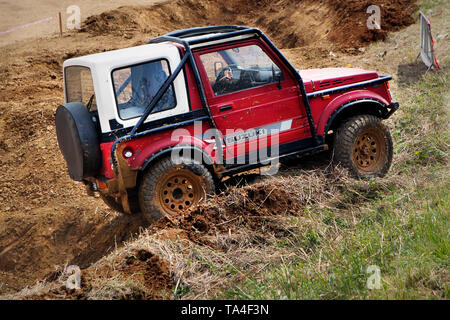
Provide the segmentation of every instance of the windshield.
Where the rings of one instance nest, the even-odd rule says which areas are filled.
[[[90,110],[96,110],[96,104],[95,99],[93,82],[91,72],[88,67],[76,66],[70,66],[65,68],[65,82],[66,98],[66,102],[80,102],[86,105],[90,104]]]

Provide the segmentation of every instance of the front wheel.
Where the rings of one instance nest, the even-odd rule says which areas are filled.
[[[141,210],[148,219],[152,222],[157,220],[163,216],[173,216],[177,215],[182,211],[195,205],[206,198],[206,195],[214,192],[215,188],[213,178],[209,170],[203,165],[193,160],[189,160],[179,164],[174,163],[170,157],[161,160],[148,169],[144,175],[139,188],[139,201]]]
[[[391,165],[393,156],[393,147],[392,138],[388,129],[382,122],[380,118],[372,115],[359,115],[348,119],[338,129],[335,136],[333,157],[335,162],[342,164],[345,167],[354,175],[360,178],[382,177],[387,173]]]

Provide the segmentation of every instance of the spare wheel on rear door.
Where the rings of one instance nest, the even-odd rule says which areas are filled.
[[[92,118],[93,116],[81,102],[70,102],[58,107],[56,113],[55,119],[58,143],[61,151],[66,161],[70,177],[74,180],[80,181],[85,178],[97,175],[101,167],[101,154],[98,135]]]

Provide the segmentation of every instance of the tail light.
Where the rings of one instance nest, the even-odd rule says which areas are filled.
[[[131,158],[134,154],[132,150],[133,149],[127,148],[125,148],[122,153],[123,157],[126,159],[127,159]]]

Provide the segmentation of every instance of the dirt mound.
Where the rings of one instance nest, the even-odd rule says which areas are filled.
[[[151,296],[146,298],[161,298],[160,292],[166,290],[170,290],[175,284],[170,274],[170,266],[168,262],[163,260],[158,256],[144,250],[139,250],[136,254],[128,257],[126,261],[126,266],[124,266],[122,271],[126,276],[131,277],[138,274],[143,278],[143,282]]]
[[[144,299],[165,299],[170,291],[175,285],[170,269],[170,264],[155,254],[144,249],[140,249],[121,259],[119,263],[113,265],[104,265],[86,270],[88,274],[84,275],[86,284],[82,288],[73,298],[77,299],[89,298],[92,296],[102,297],[108,299],[125,299],[129,300]],[[128,290],[111,290],[95,283],[102,278],[116,279],[117,282],[124,281],[129,283]]]
[[[286,229],[280,227],[277,220],[281,216],[298,214],[301,204],[298,198],[293,194],[288,193],[283,186],[276,184],[268,184],[264,182],[240,188],[231,188],[220,194],[213,196],[206,202],[176,217],[163,218],[150,227],[151,231],[156,233],[161,230],[173,232],[164,232],[165,237],[172,239],[189,239],[195,243],[221,249],[209,240],[211,236],[220,233],[227,233],[232,231],[247,230],[251,232],[258,232],[269,233],[276,237],[286,237]]]
[[[175,284],[171,275],[169,263],[163,260],[157,255],[143,249],[134,251],[114,265],[103,264],[94,268],[89,268],[81,271],[81,279],[80,289],[69,289],[67,286],[68,275],[61,269],[48,273],[40,284],[31,289],[27,288],[20,293],[22,299],[31,300],[54,299],[79,300],[84,300],[94,298],[98,299],[121,300],[163,299],[167,298],[169,292]],[[100,285],[107,279],[109,286]]]
[[[141,228],[146,226],[145,222],[135,216],[125,216],[103,208],[102,204],[85,198],[86,207],[79,209],[62,204],[58,210],[50,208],[35,209],[26,213],[12,215],[8,217],[1,215],[0,226],[0,277],[3,283],[2,292],[8,292],[18,290],[53,270],[55,265],[72,264],[85,268],[113,250]],[[96,212],[94,216],[89,213],[89,203]]]
[[[398,31],[400,28],[408,26],[414,23],[414,19],[412,15],[418,8],[415,3],[417,1],[405,0],[397,0],[393,1],[379,0],[347,0],[343,1],[330,1],[337,16],[341,17],[330,34],[329,40],[339,43],[344,46],[351,47],[355,47],[362,44],[367,44],[374,41],[380,40],[384,40],[389,32],[394,31]],[[366,23],[369,14],[366,13],[367,8],[372,5],[378,5],[381,10],[381,30],[371,30],[367,28]]]
[[[0,294],[18,290],[53,270],[55,265],[62,265],[66,263],[77,264],[84,269],[120,244],[145,224],[139,217],[124,216],[110,210],[98,199],[87,197],[84,186],[73,182],[68,176],[66,166],[58,148],[54,124],[54,113],[57,106],[63,102],[61,69],[63,60],[67,56],[86,52],[62,51],[55,53],[45,50],[41,50],[35,54],[16,59],[6,56],[0,68],[3,76],[0,80],[1,91],[0,96],[0,276]]]
[[[151,37],[163,34],[170,31],[198,26],[228,24],[255,26],[263,30],[272,38],[279,47],[286,48],[291,48],[308,45],[331,46],[335,49],[341,49],[359,47],[377,40],[384,39],[388,32],[415,23],[411,15],[417,8],[414,0],[363,0],[323,0],[319,1],[313,0],[244,1],[232,0],[226,2],[215,0],[180,0],[148,7],[123,7],[87,18],[81,31],[96,34],[108,34],[112,33],[132,38],[133,33],[144,33]],[[378,5],[381,9],[381,30],[368,30],[366,23],[369,14],[365,12],[370,5]]]

